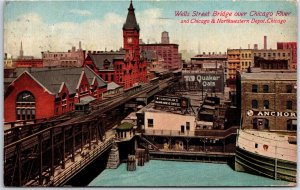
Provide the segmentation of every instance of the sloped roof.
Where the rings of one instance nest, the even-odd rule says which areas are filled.
[[[132,2],[130,2],[130,5],[128,9],[128,13],[127,16],[126,21],[123,26],[123,29],[135,29],[139,31],[140,29],[138,24],[137,23],[134,11],[135,9],[133,7]]]
[[[70,94],[72,94],[76,93],[77,84],[78,84],[82,71],[84,71],[88,80],[89,84],[92,84],[94,78],[96,79],[100,87],[106,86],[106,84],[102,79],[102,78],[95,74],[88,66],[81,68],[54,68],[48,69],[50,68],[44,68],[26,69],[34,78],[52,93],[57,94],[59,91],[62,83],[64,82],[68,89]]]
[[[121,86],[115,83],[115,82],[111,82],[107,84],[107,90],[113,90],[121,87]]]
[[[116,52],[103,52],[94,54],[92,53],[88,54],[88,55],[99,70],[103,70],[104,68],[104,64],[108,64],[108,69],[110,70],[114,70],[114,68],[113,61],[117,59],[124,59],[125,55],[125,51],[120,51]]]

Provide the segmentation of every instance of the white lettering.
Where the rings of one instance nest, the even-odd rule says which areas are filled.
[[[291,115],[289,116],[293,117],[297,117],[296,114],[297,113],[291,112]]]
[[[256,115],[261,116],[263,116],[263,114],[264,113],[260,112]]]
[[[265,111],[264,114],[264,116],[269,116],[270,114],[270,112]]]
[[[275,112],[271,112],[271,116],[275,116]]]
[[[287,117],[289,116],[289,113],[288,112],[284,112],[284,116]]]

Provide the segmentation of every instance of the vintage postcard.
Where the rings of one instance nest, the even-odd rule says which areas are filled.
[[[262,1],[147,0],[83,1],[8,1],[3,2],[4,28],[4,115],[3,178],[5,187],[192,187],[297,186],[297,2],[292,0]]]

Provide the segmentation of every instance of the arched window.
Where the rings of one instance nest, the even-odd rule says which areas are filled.
[[[35,119],[36,112],[35,107],[35,99],[33,95],[29,92],[28,91],[24,91],[18,94],[16,101],[16,112],[17,120],[28,120]]]

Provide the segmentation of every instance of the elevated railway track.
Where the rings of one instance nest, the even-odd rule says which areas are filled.
[[[121,121],[123,112],[121,106],[127,102],[141,95],[158,88],[162,91],[163,90],[174,83],[174,79],[165,79],[155,84],[148,84],[140,87],[133,92],[125,92],[114,97],[92,105],[90,113],[82,114],[77,114],[73,112],[46,120],[24,125],[12,124],[11,128],[4,131],[4,182],[5,186],[20,186],[27,185],[40,186],[51,183],[51,180],[57,179],[56,173],[56,168],[64,169],[69,158],[73,163],[78,152],[82,153],[86,145],[90,150],[100,142],[104,142],[106,138],[106,132],[112,128],[117,123]],[[52,183],[56,186],[60,186],[64,184]],[[76,173],[78,171],[72,171]]]

